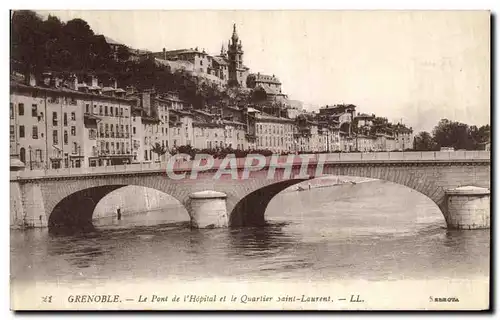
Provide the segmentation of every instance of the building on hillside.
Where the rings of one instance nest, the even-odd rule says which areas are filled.
[[[375,144],[373,150],[374,151],[380,152],[385,151],[392,151],[396,150],[396,141],[394,135],[390,134],[377,133],[376,136]]]
[[[371,127],[373,124],[373,120],[375,119],[375,115],[374,114],[370,115],[363,113],[361,113],[354,116],[354,120],[356,120],[358,128],[359,127]]]
[[[340,151],[343,152],[351,152],[356,150],[355,138],[352,136],[342,131],[339,131],[340,141]]]
[[[97,80],[94,76],[80,83],[75,75],[66,78],[45,72],[38,86],[34,77],[29,86],[15,81],[11,83],[11,154],[16,154],[23,163],[31,169],[49,169],[96,166],[129,163],[131,159],[130,113],[133,104],[132,100],[124,98],[124,90],[110,87],[102,88],[97,85]]]
[[[273,75],[271,76],[263,74],[258,73],[256,74],[250,74],[247,79],[247,87],[253,89],[254,98],[258,101],[278,102],[281,103],[286,104],[288,103],[286,94],[282,93],[281,84],[278,78]]]
[[[248,120],[248,124],[247,137],[250,149],[265,150],[263,149],[270,150],[277,153],[282,153],[289,152],[294,149],[294,141],[293,137],[294,129],[294,121],[290,119],[277,117],[269,115],[252,108],[247,108]]]
[[[193,65],[192,70],[193,72],[201,74],[207,74],[208,72],[210,59],[208,54],[204,50],[200,51],[198,48],[192,49],[186,49],[172,50],[168,51],[164,48],[162,52],[153,53],[154,57],[159,59],[160,63],[169,63],[164,61],[181,61],[188,62]]]
[[[356,114],[356,106],[350,104],[346,105],[342,104],[343,105],[337,105],[331,106],[327,105],[319,109],[318,119],[329,122],[332,121],[339,123],[340,131],[349,135],[352,133],[352,129],[351,125],[354,118]]]
[[[168,50],[164,49],[160,52],[156,52],[151,54],[155,59],[156,63],[168,66],[174,72],[178,70],[186,70],[190,72],[194,75],[207,80],[219,86],[233,85],[242,87],[246,87],[248,72],[249,68],[244,65],[242,43],[238,36],[236,29],[236,25],[233,25],[233,32],[226,50],[222,47],[220,54],[216,56],[212,56],[206,53],[204,49],[200,51],[197,47],[188,49]]]
[[[393,130],[395,138],[395,146],[394,150],[398,150],[402,151],[410,149],[413,149],[413,138],[414,140],[413,132],[412,128],[408,128],[402,124],[398,123],[394,128]]]
[[[318,152],[333,152],[341,150],[340,141],[340,132],[339,127],[333,124],[327,125],[329,124],[319,123],[318,130]]]
[[[194,147],[200,149],[219,149],[228,148],[242,150],[246,150],[248,146],[246,138],[246,124],[242,122],[229,119],[224,119],[220,113],[213,113],[201,110],[193,110],[194,118],[193,122],[194,132]],[[221,110],[213,109],[217,111]]]
[[[176,149],[181,146],[189,146],[193,147],[194,138],[193,123],[193,113],[189,110],[170,110],[169,123],[170,130],[169,137],[169,143],[170,149]]]
[[[367,152],[371,152],[375,151],[376,145],[376,137],[374,136],[365,135],[361,134],[356,134],[358,135],[354,135],[354,151]]]
[[[320,127],[318,122],[314,120],[310,119],[306,116],[301,116],[296,119],[294,128],[295,148],[295,152],[318,152],[323,151],[326,145],[327,147],[326,136],[324,138],[321,131],[321,139],[320,136]]]
[[[163,59],[154,57],[154,60],[156,64],[155,65],[168,67],[172,73],[174,73],[178,71],[183,71],[189,74],[193,74],[194,72],[194,66],[192,62],[186,61],[181,60],[173,61]]]

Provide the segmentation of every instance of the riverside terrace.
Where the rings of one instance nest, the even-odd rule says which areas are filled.
[[[91,223],[93,211],[99,201],[109,193],[122,187],[130,185],[142,186],[157,189],[174,197],[186,207],[194,227],[232,227],[264,224],[265,208],[274,196],[291,185],[321,176],[334,175],[364,177],[385,180],[409,187],[427,196],[441,209],[449,228],[466,228],[489,227],[490,152],[484,151],[457,151],[453,152],[391,152],[369,153],[344,153],[264,157],[257,155],[236,159],[214,159],[198,156],[192,161],[181,160],[182,155],[177,155],[168,162],[149,164],[138,164],[102,167],[23,171],[11,172],[10,186],[11,194],[11,225],[23,225],[56,228],[62,226]],[[447,191],[464,186],[482,187],[488,192],[474,193],[471,197],[480,198],[482,206],[488,203],[488,208],[470,209],[465,213],[453,206],[453,212],[449,210]]]

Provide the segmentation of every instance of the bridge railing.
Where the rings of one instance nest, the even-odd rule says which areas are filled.
[[[417,161],[449,161],[482,160],[490,160],[490,151],[455,151],[453,152],[391,152],[347,153],[314,154],[304,155],[294,155],[292,160],[295,165],[303,163],[303,158],[307,157],[310,164],[316,163],[322,158],[325,163],[330,163],[384,161],[392,162]],[[101,174],[132,173],[137,172],[155,172],[167,169],[167,162],[157,162],[153,163],[141,163],[122,165],[95,167],[69,168],[38,170],[11,171],[10,176],[11,180],[20,179],[25,179],[50,176],[55,177]],[[173,164],[173,169],[178,170],[190,170],[193,166],[193,161],[184,161],[180,160]],[[238,158],[236,161],[238,167],[243,167],[247,158]],[[280,163],[286,163],[290,156],[281,156],[276,160]],[[214,168],[220,167],[222,163],[223,159],[214,159]],[[266,166],[271,165],[271,157],[266,157]]]

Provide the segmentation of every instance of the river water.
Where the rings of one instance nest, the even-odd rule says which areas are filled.
[[[11,230],[11,280],[23,283],[46,282],[91,284],[106,281],[178,280],[193,281],[201,279],[224,278],[234,281],[296,280],[307,281],[360,279],[378,281],[414,279],[418,280],[451,278],[456,279],[486,278],[489,274],[490,230],[462,231],[446,231],[444,219],[436,205],[424,196],[410,189],[387,182],[375,181],[363,183],[281,193],[272,200],[266,212],[269,226],[258,228],[194,230],[189,227],[187,211],[177,205],[161,210],[124,216],[123,220],[103,219],[97,222],[95,232],[52,236],[45,230]]]

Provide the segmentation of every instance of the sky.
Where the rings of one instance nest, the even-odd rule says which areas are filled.
[[[198,47],[214,55],[219,54],[221,45],[227,46],[235,22],[244,50],[244,63],[250,70],[276,76],[281,80],[283,90],[290,98],[303,101],[306,109],[311,111],[327,104],[350,103],[357,105],[357,111],[386,117],[393,122],[402,121],[417,131],[430,130],[443,118],[478,126],[490,123],[490,15],[485,11],[251,11],[38,11],[43,15],[53,14],[65,21],[74,18],[81,18],[87,21],[96,34],[102,34],[134,48],[156,51]]]

